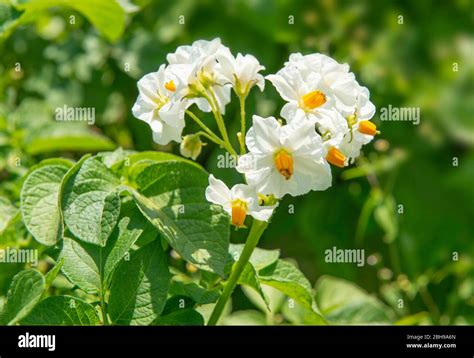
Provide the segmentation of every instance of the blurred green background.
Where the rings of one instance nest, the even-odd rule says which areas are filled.
[[[378,110],[374,118],[382,134],[364,149],[364,155],[349,169],[333,171],[333,187],[324,192],[314,192],[300,198],[284,198],[262,242],[265,248],[281,248],[282,257],[293,257],[313,284],[324,274],[346,279],[374,294],[396,311],[401,323],[474,324],[474,90],[474,67],[473,2],[468,0],[440,1],[302,1],[278,0],[173,1],[129,0],[120,2],[126,12],[113,16],[107,12],[94,19],[79,10],[61,6],[35,11],[24,25],[16,26],[20,13],[6,2],[0,2],[1,61],[0,66],[0,195],[17,204],[22,177],[32,165],[45,158],[59,156],[78,159],[84,152],[110,150],[118,146],[138,150],[163,150],[180,153],[177,145],[162,147],[153,144],[148,126],[132,116],[131,109],[137,95],[136,81],[143,75],[156,69],[176,47],[200,39],[220,38],[233,51],[254,54],[266,68],[265,74],[275,73],[293,52],[322,52],[350,65],[360,83],[370,89],[372,99]],[[247,114],[278,116],[283,102],[268,82],[264,94],[254,89],[249,99]],[[54,122],[54,109],[64,106],[95,107],[96,125]],[[363,268],[349,263],[325,263],[323,251],[333,248],[363,248],[368,262]],[[380,107],[418,107],[421,112],[421,123],[379,121]],[[217,168],[218,147],[207,145],[198,160],[208,169],[231,184],[240,180],[234,170]],[[14,231],[3,232],[0,239],[2,247],[27,236],[19,222]],[[3,265],[0,275],[0,295],[4,293],[17,267]],[[238,127],[238,106],[234,100],[227,108],[226,117],[230,127]],[[252,306],[239,291],[233,304],[244,309]],[[235,232],[232,240],[239,243],[244,239],[244,232]]]

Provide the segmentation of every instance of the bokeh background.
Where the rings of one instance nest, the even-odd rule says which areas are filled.
[[[37,12],[32,20],[20,26],[10,26],[19,13],[6,2],[0,5],[1,56],[0,67],[0,197],[18,204],[21,178],[32,165],[45,158],[59,156],[77,159],[86,152],[109,150],[119,147],[138,150],[162,150],[180,153],[177,145],[162,147],[153,144],[149,127],[132,116],[131,109],[137,95],[136,81],[143,75],[156,70],[176,47],[200,39],[220,38],[234,52],[254,54],[266,68],[265,74],[277,72],[292,52],[321,52],[348,63],[362,85],[367,86],[378,111],[374,118],[382,134],[364,149],[364,155],[350,169],[334,170],[333,187],[324,192],[314,192],[300,198],[284,198],[261,244],[267,248],[281,248],[282,257],[293,257],[312,284],[326,275],[345,279],[345,285],[357,285],[397,312],[395,322],[407,324],[474,324],[474,80],[473,2],[468,0],[438,1],[289,1],[242,0],[202,1],[177,0],[169,1],[135,0],[120,2],[127,11],[119,24],[104,16],[109,26],[100,31],[78,11],[61,6]],[[250,95],[247,114],[278,115],[283,102],[268,82],[264,94],[254,89]],[[95,108],[96,122],[92,127],[82,123],[59,123],[54,120],[54,109],[64,105]],[[324,251],[333,248],[365,248],[366,265],[362,267],[349,263],[325,263]],[[207,145],[197,161],[230,184],[240,179],[232,169],[217,168],[218,147]],[[421,123],[380,121],[380,107],[420,107]],[[19,222],[14,230],[4,231],[0,236],[0,245],[34,245]],[[17,265],[2,265],[0,272],[0,296],[4,295],[12,276],[19,270]],[[234,307],[249,312],[256,306],[239,290],[235,295]],[[230,126],[238,127],[238,106],[234,100],[227,109],[226,118]],[[242,319],[245,324],[259,319],[251,313]],[[241,243],[245,233],[236,232],[231,239]],[[212,127],[212,118],[204,116]],[[70,24],[72,14],[76,23]]]

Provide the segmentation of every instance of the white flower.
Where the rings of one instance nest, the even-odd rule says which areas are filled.
[[[216,61],[219,54],[223,52],[229,51],[227,47],[223,46],[219,38],[217,38],[211,41],[199,40],[194,42],[191,46],[187,45],[178,47],[175,53],[167,54],[167,60],[175,72],[188,86],[192,94],[193,90],[193,86],[198,84],[210,87],[216,98],[218,109],[223,115],[225,112],[225,107],[230,101],[230,91],[231,85],[227,84],[227,80],[221,73],[221,65]],[[200,110],[206,112],[210,112],[211,108],[207,100],[196,93],[194,97],[191,101],[197,104]]]
[[[370,95],[369,90],[365,87],[359,85],[356,104],[355,109],[351,114],[355,114],[358,120],[370,120],[374,115],[376,110],[374,104],[370,100]]]
[[[321,109],[336,109],[344,118],[359,111],[365,117],[373,114],[375,108],[369,100],[368,90],[358,84],[353,73],[349,71],[349,65],[341,64],[329,57],[321,54],[302,55],[297,53],[291,55],[285,66],[276,74],[265,77],[271,81],[284,100],[288,102],[282,109],[282,116],[293,116],[297,109],[301,109],[306,113],[306,117],[314,122],[318,121]]]
[[[256,84],[262,92],[264,90],[265,82],[264,77],[259,72],[265,69],[254,56],[248,54],[244,55],[238,53],[236,58],[233,56],[230,51],[222,51],[217,58],[221,66],[221,73],[232,86],[238,95],[246,96],[252,87]]]
[[[358,155],[359,157],[362,146],[372,141],[377,131],[376,127],[374,123],[368,120],[364,120],[360,121],[354,118],[355,123],[351,127],[348,133],[344,137],[343,141],[340,146],[340,150],[349,158],[349,161],[351,164]],[[352,117],[348,120],[351,121]]]
[[[132,109],[133,115],[137,118],[144,121],[149,124],[153,132],[153,137],[154,141],[162,145],[166,145],[171,141],[181,142],[181,134],[184,127],[184,112],[190,103],[181,97],[185,86],[171,70],[162,64],[157,72],[150,73],[142,77],[138,82],[139,95]]]
[[[360,87],[360,91],[358,95],[356,107],[353,113],[347,116],[348,130],[344,137],[342,144],[339,148],[349,159],[349,162],[353,162],[355,158],[359,156],[362,146],[371,142],[376,134],[378,133],[376,125],[372,122],[370,120],[373,116],[375,112],[375,106],[370,102],[368,89],[364,87]]]
[[[257,191],[264,194],[272,194],[279,199],[286,194],[294,196],[302,195],[312,190],[326,190],[331,184],[331,173],[329,165],[323,158],[323,145],[320,137],[315,131],[314,125],[307,121],[296,118],[290,124],[282,126],[274,117],[264,118],[253,115],[253,126],[249,130],[246,137],[246,143],[250,152],[240,157],[237,169],[240,173],[244,173],[249,184],[256,187]]]
[[[225,211],[231,215],[232,224],[238,227],[243,227],[246,216],[250,215],[254,218],[261,221],[268,221],[270,218],[276,205],[272,206],[258,206],[258,195],[254,188],[245,184],[238,184],[229,189],[223,181],[217,179],[211,174],[209,177],[209,185],[206,189],[205,194],[208,201],[222,206]]]

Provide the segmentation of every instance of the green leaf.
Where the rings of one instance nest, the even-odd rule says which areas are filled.
[[[49,270],[45,276],[45,283],[46,287],[49,287],[53,282],[56,278],[61,270],[62,267],[64,263],[64,259],[60,259],[56,265],[50,270]]]
[[[174,311],[170,313],[159,318],[153,322],[153,325],[170,326],[204,326],[204,318],[198,312],[193,309],[179,309],[181,310]]]
[[[260,283],[273,287],[279,290],[289,297],[300,303],[305,307],[311,310],[314,308],[313,303],[312,289],[310,283],[302,273],[294,265],[289,262],[278,259],[273,265],[267,267],[259,272],[258,275]]]
[[[170,281],[170,274],[168,268],[167,259],[158,240],[152,243],[143,247],[131,255],[130,261],[123,261],[118,267],[111,287],[109,301],[109,313],[113,323],[119,325],[147,325],[153,322],[161,313],[165,307]]]
[[[101,280],[99,271],[100,255],[100,248],[94,245],[78,241],[64,236],[60,257],[64,262],[62,269],[63,274],[74,284],[89,294],[95,294],[99,292],[101,288]]]
[[[263,300],[265,304],[268,311],[270,311],[269,300],[262,288],[258,277],[257,272],[253,265],[249,262],[245,267],[237,283],[241,285],[246,285],[254,289],[260,296]]]
[[[282,292],[270,286],[262,285],[262,289],[268,299],[268,305],[263,299],[261,295],[253,289],[248,286],[242,286],[242,290],[249,300],[258,308],[265,313],[270,316],[275,316],[280,310],[283,304],[288,301],[286,296]]]
[[[13,325],[17,323],[30,313],[35,306],[40,300],[45,288],[45,279],[41,273],[32,269],[21,271],[17,274],[14,277],[7,295],[7,300],[4,308],[3,319],[7,325]]]
[[[71,8],[79,12],[83,15],[110,41],[117,41],[121,36],[125,27],[125,12],[121,6],[114,0],[83,0],[79,1],[73,0],[23,0],[16,5],[17,10],[26,10],[22,16],[27,18],[20,20],[22,24],[30,20],[32,14],[37,14],[41,11],[57,6],[62,6]]]
[[[370,295],[365,291],[352,283],[342,279],[328,276],[323,276],[318,281],[316,285],[316,299],[319,308],[328,321],[335,324],[388,324],[392,321],[391,317],[393,312],[376,298]]]
[[[68,128],[68,126],[64,126],[58,127],[56,122],[50,127],[44,128],[39,132],[32,136],[31,140],[27,140],[24,146],[29,154],[34,155],[55,152],[73,151],[80,152],[112,150],[115,148],[115,144],[108,138],[83,128]]]
[[[183,161],[168,161],[149,165],[144,168],[135,176],[134,183],[141,190],[132,192],[135,201],[142,212],[156,227],[173,248],[186,260],[202,269],[211,271],[223,276],[228,253],[229,239],[229,215],[223,211],[221,206],[210,204],[205,198],[204,192],[208,184],[208,176],[205,171]]]
[[[49,246],[53,245],[63,237],[63,225],[58,200],[59,193],[61,186],[61,182],[69,167],[64,165],[54,165],[52,164],[43,166],[33,171],[27,178],[22,186],[21,195],[21,210],[24,223],[28,230],[38,242]]]
[[[307,309],[297,302],[291,302],[285,301],[281,308],[282,313],[286,319],[295,325],[327,325],[327,322],[321,314],[316,312],[312,310]]]
[[[122,211],[120,220],[107,242],[106,248],[101,247],[69,238],[64,238],[63,246],[59,257],[65,260],[62,270],[65,276],[73,283],[88,293],[95,294],[101,290],[101,284],[105,288],[109,287],[114,271],[122,259],[125,257],[139,237],[144,234],[157,236],[156,229],[143,217],[132,201],[122,204]]]
[[[122,211],[120,221],[109,239],[102,256],[103,268],[103,273],[106,286],[109,287],[113,275],[116,268],[125,256],[130,252],[132,245],[136,243],[138,239],[149,238],[153,240],[158,237],[158,233],[156,229],[141,213],[133,202],[129,201],[122,204]]]
[[[130,167],[139,162],[150,162],[154,163],[172,161],[179,161],[187,163],[194,166],[199,169],[203,170],[201,166],[195,162],[185,158],[169,153],[165,152],[153,151],[146,151],[142,152],[133,153],[128,156],[128,163]]]
[[[270,311],[269,299],[262,288],[257,272],[262,269],[271,265],[277,261],[280,255],[279,250],[265,250],[257,247],[253,251],[248,263],[244,269],[239,279],[238,284],[242,285],[246,285],[255,290],[259,294],[263,301],[266,310]],[[226,265],[226,274],[230,274],[233,265],[239,258],[244,247],[244,244],[230,244],[229,249],[230,257]]]
[[[251,326],[265,325],[267,324],[267,320],[265,316],[262,312],[254,310],[243,310],[239,311],[236,311],[229,315],[223,318],[223,325],[234,326],[253,325]]]
[[[171,293],[171,289],[170,288],[169,295],[170,296],[167,300],[164,308],[161,314],[163,316],[167,315],[175,311],[190,308],[194,308],[196,304],[196,302],[189,297],[188,296],[178,295],[174,295]]]
[[[115,226],[119,216],[120,210],[120,204],[119,189],[120,181],[98,158],[92,157],[79,161],[70,171],[63,182],[61,203],[63,211],[65,223],[69,230],[79,239],[85,242],[101,246],[105,246],[107,240]]]
[[[2,234],[4,230],[8,227],[11,221],[14,217],[17,214],[18,210],[15,206],[12,205],[8,199],[1,197],[0,198],[0,234]]]
[[[219,297],[219,294],[217,290],[208,290],[199,286],[194,283],[187,283],[176,281],[172,281],[170,288],[170,295],[182,296],[186,296],[191,298],[195,303],[200,304],[208,304],[216,302]]]
[[[88,303],[76,297],[70,296],[53,296],[42,300],[22,322],[25,325],[51,325],[72,326],[76,325],[81,326],[89,326],[98,325],[100,321],[98,314],[94,307]]]
[[[267,250],[256,247],[252,253],[251,257],[250,257],[249,261],[257,271],[262,269],[271,265],[277,261],[280,255],[280,250]],[[229,252],[231,255],[234,261],[238,261],[239,258],[244,246],[243,244],[230,244],[229,248]]]
[[[0,2],[0,40],[9,36],[16,26],[18,26],[19,20],[21,13],[8,3]]]

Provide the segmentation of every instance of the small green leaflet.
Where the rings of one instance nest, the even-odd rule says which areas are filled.
[[[17,214],[18,210],[16,207],[12,205],[8,199],[1,197],[0,198],[0,236],[6,228],[7,228],[11,221],[14,217]]]
[[[168,326],[204,326],[204,319],[200,313],[193,309],[183,309],[181,310],[174,311],[165,316],[159,317],[155,322],[154,320],[153,325]]]
[[[316,300],[321,311],[330,323],[337,324],[389,324],[393,322],[394,314],[389,307],[385,305],[375,297],[370,295],[360,287],[346,280],[328,276],[323,276],[318,281],[316,285]]]
[[[79,1],[73,0],[24,0],[15,5],[16,9],[25,11],[17,21],[18,23],[16,26],[27,23],[34,20],[43,11],[56,6],[64,6],[76,10],[86,17],[107,39],[113,42],[117,41],[121,36],[125,27],[125,11],[116,1],[106,0],[83,0]]]
[[[313,304],[314,304],[311,285],[302,273],[292,264],[286,261],[278,259],[280,260],[258,272],[258,276],[261,284],[264,284],[275,288],[287,295],[289,297],[300,303],[305,307],[309,309],[313,309]]]
[[[7,295],[7,299],[2,317],[6,324],[13,325],[17,323],[30,313],[35,306],[40,300],[45,288],[45,279],[41,273],[32,269],[20,271],[17,275],[14,276]]]
[[[29,325],[39,325],[86,326],[92,326],[100,324],[100,320],[96,310],[92,305],[79,298],[70,296],[51,296],[41,301],[33,310],[22,322],[22,324]]]
[[[85,157],[74,166],[67,174],[63,184],[61,202],[65,222],[69,230],[79,239],[85,242],[101,246],[105,246],[106,242],[117,222],[120,212],[120,203],[119,190],[120,180],[96,157],[89,158]]]
[[[158,240],[155,241],[141,248],[132,254],[129,261],[122,261],[117,270],[110,290],[109,307],[109,314],[114,325],[146,325],[150,324],[159,317],[165,306],[170,282],[170,274],[168,268],[167,258]]]
[[[53,245],[62,238],[63,232],[63,225],[58,203],[58,198],[62,180],[69,168],[65,163],[59,164],[51,164],[42,166],[30,173],[24,183],[21,192],[21,210],[24,222],[28,230],[37,241],[45,245]]]

